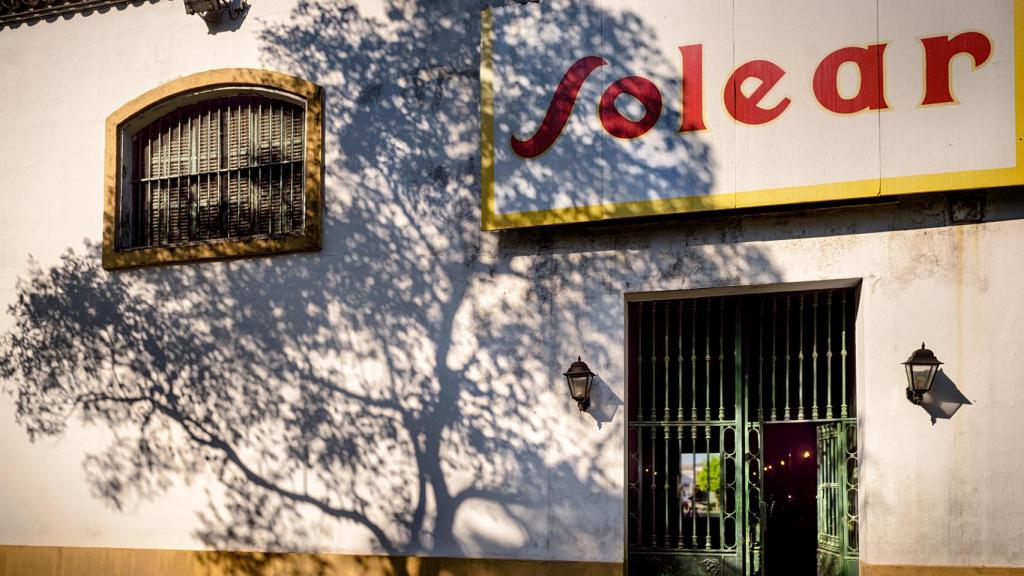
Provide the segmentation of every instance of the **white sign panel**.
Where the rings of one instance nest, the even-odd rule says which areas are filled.
[[[785,0],[676,0],[547,0],[486,10],[482,17],[482,100],[483,228],[492,229],[684,212],[1024,184],[1020,103],[1021,0],[966,2],[959,0]]]

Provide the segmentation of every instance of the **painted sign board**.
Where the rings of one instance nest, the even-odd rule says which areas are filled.
[[[734,0],[548,0],[490,8],[481,14],[482,208],[484,230],[632,217],[1024,184],[1024,124],[1020,112],[1024,87],[1021,61],[1024,0],[875,0]]]

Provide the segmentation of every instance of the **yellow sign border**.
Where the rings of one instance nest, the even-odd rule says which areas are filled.
[[[492,230],[608,220],[619,218],[783,205],[945,191],[999,187],[1024,184],[1024,56],[1024,0],[1014,0],[1014,30],[1015,116],[1017,143],[1015,167],[884,178],[738,192],[727,192],[699,196],[626,202],[499,214],[495,210],[494,152],[493,19],[490,7],[481,12],[481,120],[482,230]]]

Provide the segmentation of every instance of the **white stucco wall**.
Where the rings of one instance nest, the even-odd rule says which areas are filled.
[[[478,15],[476,2],[357,3],[298,6],[288,0],[259,0],[238,31],[212,35],[177,2],[164,2],[0,31],[0,308],[6,310],[27,289],[32,257],[43,270],[72,270],[59,259],[70,248],[89,269],[99,266],[96,252],[82,243],[100,241],[104,118],[125,101],[170,79],[217,67],[269,67],[325,85],[325,229],[323,252],[87,276],[80,301],[118,306],[127,298],[143,307],[140,317],[166,331],[167,358],[184,358],[192,345],[223,358],[157,372],[183,386],[202,380],[237,394],[237,406],[219,405],[214,412],[233,426],[241,457],[279,490],[266,501],[246,500],[262,489],[210,466],[143,469],[160,480],[138,495],[126,489],[117,508],[101,479],[124,479],[118,470],[91,467],[87,458],[113,446],[130,448],[139,431],[109,418],[83,425],[77,413],[63,435],[28,441],[11,394],[0,399],[0,543],[157,548],[223,547],[621,561],[623,554],[623,293],[863,278],[857,329],[857,368],[862,441],[861,546],[864,561],[885,564],[971,564],[1024,566],[1018,517],[1024,515],[1024,457],[1018,449],[1022,402],[1018,324],[1024,317],[1018,242],[1024,237],[1024,204],[1016,190],[989,193],[985,223],[950,227],[945,195],[930,195],[881,205],[493,233],[479,233]],[[904,399],[902,361],[924,339],[945,363],[944,370],[969,401],[951,419],[934,422]],[[560,373],[581,353],[608,387],[590,414],[580,414],[565,393]],[[300,468],[282,466],[305,447],[325,456]],[[113,377],[145,379],[141,372],[78,374],[98,386]],[[231,417],[280,411],[249,428]],[[231,339],[210,340],[209,325],[229,327]],[[299,417],[308,408],[324,408],[317,425]],[[171,422],[165,442],[189,446]],[[0,333],[16,328],[14,315],[3,312]],[[248,519],[256,527],[248,534],[231,533]],[[278,510],[286,513],[254,518],[243,512]],[[90,325],[75,324],[86,339]]]

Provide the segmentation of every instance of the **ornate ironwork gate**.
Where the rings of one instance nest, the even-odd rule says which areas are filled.
[[[820,422],[842,432],[843,440],[822,465],[834,467],[836,506],[825,508],[819,499],[819,566],[836,566],[828,575],[856,575],[857,542],[856,477],[857,462],[852,335],[856,296],[853,289],[631,302],[628,309],[627,476],[627,570],[630,575],[764,575],[763,542],[765,507],[762,497],[762,432],[765,422]],[[829,533],[841,534],[838,540],[823,539],[820,521],[827,515]]]
[[[858,547],[857,487],[858,461],[856,423],[841,421],[817,426],[816,430],[817,446],[817,576],[840,576],[857,573]]]

